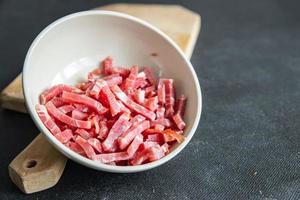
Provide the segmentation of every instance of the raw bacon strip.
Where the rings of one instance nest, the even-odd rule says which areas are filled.
[[[186,102],[186,97],[184,95],[180,95],[176,102],[176,109],[175,113],[177,114],[178,113],[182,116],[184,115]]]
[[[74,106],[70,105],[65,105],[58,108],[58,109],[65,114],[70,112],[74,110],[76,108]]]
[[[95,128],[95,133],[98,134],[99,134],[100,130],[99,117],[98,115],[97,115],[93,117],[92,120],[93,123]]]
[[[89,115],[86,113],[80,111],[80,110],[74,109],[76,110],[73,110],[71,114],[72,118],[80,120],[86,119]]]
[[[159,133],[155,134],[149,135],[148,136],[146,140],[148,142],[154,142],[161,143],[165,141],[163,135]]]
[[[128,154],[125,152],[117,152],[113,153],[100,154],[93,156],[93,158],[92,159],[99,162],[104,163],[110,163],[112,162],[124,160],[128,160],[129,158]]]
[[[128,147],[126,151],[130,158],[134,156],[134,155],[138,149],[141,143],[143,143],[143,136],[140,134],[138,134],[131,143]]]
[[[172,125],[171,121],[167,118],[160,118],[151,122],[151,127],[156,126],[154,125],[158,124],[162,125],[166,127],[170,127]]]
[[[80,111],[85,113],[90,112],[89,107],[85,106],[87,105],[79,104],[74,104],[74,105],[76,108],[77,109]]]
[[[110,130],[107,137],[103,143],[102,142],[102,146],[104,150],[105,151],[109,151],[112,147],[115,140],[122,134],[126,131],[128,130],[132,123],[128,122],[129,118],[128,114],[124,113],[119,118],[114,124]]]
[[[132,124],[132,126],[135,126],[146,119],[144,116],[137,114],[137,115],[130,120],[130,121]]]
[[[106,121],[100,121],[100,128],[99,132],[98,137],[100,140],[104,140],[107,136],[108,135],[108,131],[109,131],[107,126]]]
[[[120,75],[116,74],[112,74],[112,75],[107,76],[102,79],[105,80],[109,86],[116,85],[120,85],[122,82],[122,77]]]
[[[136,66],[132,66],[134,67],[131,67],[129,76],[128,77],[125,81],[125,90],[127,94],[131,94],[132,93],[135,86],[135,82],[137,77],[138,71],[138,67]]]
[[[156,119],[155,118],[155,116],[154,112],[151,111],[140,105],[136,103],[126,96],[126,94],[117,86],[115,85],[111,87],[112,92],[116,95],[118,99],[122,101],[126,106],[138,113],[141,114],[146,117],[152,120]]]
[[[120,100],[117,100],[118,103],[122,112],[125,113],[129,114],[130,116],[131,112]]]
[[[186,125],[181,116],[180,113],[178,113],[174,115],[173,114],[172,118],[179,130],[183,130],[184,129]]]
[[[46,107],[43,105],[36,105],[36,109],[37,113],[39,116],[41,120],[44,124],[49,130],[53,135],[57,135],[57,134],[61,133],[61,131],[59,127],[58,127],[54,121],[50,116],[47,111]]]
[[[137,77],[135,81],[134,88],[135,89],[142,88],[146,86],[148,84],[145,78],[139,77]]]
[[[152,71],[151,68],[147,67],[144,69],[144,72],[146,76],[146,77],[151,84],[152,85],[156,86],[154,85],[156,85],[156,81],[155,76],[154,76]]]
[[[151,147],[158,146],[160,145],[156,142],[150,142],[146,141],[144,142],[140,145],[140,149],[143,150],[150,148]]]
[[[112,59],[110,56],[106,58],[102,61],[103,72],[106,76],[107,75],[111,74],[113,70],[112,63]]]
[[[101,103],[87,96],[83,95],[76,94],[64,91],[62,95],[62,97],[65,101],[69,101],[70,102],[83,104],[92,108],[96,110],[99,114],[103,114],[103,113],[107,112],[107,108],[103,107]]]
[[[174,108],[175,98],[173,83],[174,82],[173,79],[163,79],[163,82],[165,86],[166,98],[166,113],[165,113],[167,117],[169,117],[173,115],[174,113]]]
[[[158,100],[161,105],[164,105],[166,100],[165,101],[166,96],[165,91],[165,86],[162,79],[160,79],[158,85],[157,90]]]
[[[65,103],[61,97],[54,97],[51,101],[56,107],[60,107],[64,105]]]
[[[163,148],[159,147],[150,147],[147,154],[149,161],[152,162],[156,160],[158,160],[166,155],[165,154],[165,153]]]
[[[148,120],[146,120],[142,122],[135,126],[133,126],[126,132],[121,135],[118,140],[119,146],[120,149],[122,150],[130,144],[130,143],[136,136],[137,135],[141,133],[145,130],[149,128],[150,128],[150,124]]]
[[[40,102],[41,104],[45,104],[54,97],[59,95],[60,94],[64,91],[72,92],[74,91],[78,91],[79,89],[77,88],[62,84],[60,84],[55,86],[54,86],[44,92],[40,95]]]
[[[74,132],[79,135],[83,138],[87,140],[88,139],[92,137],[92,135],[87,131],[83,129],[78,129]]]
[[[156,117],[157,119],[164,118],[165,108],[163,107],[159,107],[158,109],[157,107],[156,113]]]
[[[155,85],[153,85],[146,88],[145,88],[145,92],[147,97],[152,95],[153,94],[152,92],[154,92],[155,91]],[[150,94],[151,93],[151,94]]]
[[[158,107],[158,97],[156,96],[154,97],[152,97],[146,100],[145,103],[145,107],[152,111],[155,111]]]
[[[90,138],[87,140],[90,145],[99,153],[102,153],[102,148],[101,144],[99,140],[95,138]]]
[[[75,140],[76,143],[79,144],[84,151],[88,158],[92,159],[95,155],[96,155],[94,150],[92,146],[87,142],[88,141],[79,136],[77,136]]]
[[[70,142],[68,145],[70,149],[74,150],[73,151],[82,155],[85,155],[85,153],[82,147],[78,144],[74,142]]]
[[[85,121],[79,120],[72,118],[67,115],[66,115],[60,111],[60,110],[55,107],[51,101],[49,101],[46,105],[47,110],[52,116],[58,120],[74,127],[82,128],[86,129],[90,129],[91,127],[91,122],[89,121]]]
[[[73,138],[73,133],[71,129],[67,129],[63,131],[55,135],[55,136],[59,141],[63,143],[63,144],[68,142],[69,141]]]
[[[93,85],[93,83],[91,82],[83,82],[85,83],[80,83],[75,86],[83,91],[85,91]]]
[[[142,105],[144,104],[145,98],[145,90],[138,89],[134,94],[134,98],[136,102]]]
[[[102,80],[98,80],[97,83],[100,87],[101,89],[101,93],[103,93],[103,96],[106,98],[110,108],[111,115],[114,116],[118,114],[121,110],[121,108],[119,104],[115,98],[114,94],[111,91],[106,82],[107,81]]]

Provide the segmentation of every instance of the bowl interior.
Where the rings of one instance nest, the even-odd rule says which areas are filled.
[[[59,149],[69,157],[73,157],[74,154],[69,152],[63,145],[59,145],[49,131],[45,128],[35,112],[35,105],[39,103],[39,94],[47,88],[53,85],[60,83],[75,84],[86,79],[88,72],[99,66],[100,61],[107,56],[112,56],[116,65],[121,66],[129,67],[135,64],[142,66],[150,66],[158,77],[160,76],[175,79],[176,90],[177,94],[183,94],[188,97],[188,101],[184,118],[187,125],[185,132],[186,136],[194,133],[191,130],[199,117],[199,88],[197,79],[189,63],[185,60],[183,56],[171,43],[150,27],[135,19],[120,14],[100,11],[91,11],[70,15],[55,22],[49,26],[36,38],[27,55],[23,72],[24,94],[25,92],[26,103],[30,113],[38,126],[46,135]],[[94,168],[103,169],[103,165],[99,165],[100,167],[91,166]]]

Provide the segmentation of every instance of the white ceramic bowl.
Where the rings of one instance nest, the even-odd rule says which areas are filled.
[[[199,122],[201,111],[202,101],[200,88],[196,74],[191,64],[180,49],[172,40],[159,30],[151,25],[141,20],[128,15],[115,12],[105,11],[85,11],[66,16],[52,23],[41,32],[33,42],[27,54],[23,69],[23,89],[27,108],[36,125],[51,143],[62,153],[71,159],[79,163],[88,167],[103,171],[123,173],[143,171],[156,167],[168,161],[178,154],[188,143],[194,134]],[[57,140],[47,129],[39,118],[35,110],[35,105],[39,103],[39,94],[44,90],[52,85],[60,83],[74,84],[86,79],[87,72],[97,67],[100,61],[110,54],[117,65],[131,66],[135,64],[142,66],[152,66],[156,75],[175,79],[176,89],[177,94],[185,94],[188,98],[186,110],[184,119],[187,125],[185,131],[186,138],[184,142],[174,147],[172,151],[165,157],[157,161],[138,166],[114,166],[98,163],[88,159],[72,151]],[[155,52],[158,56],[150,56]]]

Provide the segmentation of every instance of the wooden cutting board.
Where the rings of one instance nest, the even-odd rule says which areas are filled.
[[[9,174],[13,182],[25,193],[31,193],[47,189],[55,185],[59,180],[64,170],[67,158],[60,153],[45,139],[43,135],[39,134],[9,165]],[[199,34],[201,21],[199,14],[193,12],[181,6],[175,5],[143,4],[113,4],[101,7],[95,9],[116,11],[129,14],[144,20],[155,26],[164,32],[176,42],[188,58],[190,58]],[[3,108],[9,109],[21,112],[26,112],[22,88],[21,73],[1,92],[0,101]]]

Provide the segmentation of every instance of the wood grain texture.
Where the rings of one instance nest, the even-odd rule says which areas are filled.
[[[190,58],[192,54],[199,33],[201,21],[200,15],[189,10],[181,6],[175,5],[144,4],[113,4],[97,8],[95,9],[115,11],[125,13],[137,17],[146,21],[158,28],[168,35],[172,39],[176,42],[176,43],[183,51],[188,58]],[[9,84],[1,93],[0,98],[1,106],[4,108],[20,112],[26,112],[23,93],[22,89],[22,85],[21,74],[16,77],[14,81]]]
[[[67,158],[58,151],[46,140],[42,134],[40,134],[14,159],[9,165],[9,174],[11,179],[23,192],[28,194],[43,190],[51,187],[55,185],[59,180],[64,170],[67,160]]]
[[[58,181],[63,173],[67,158],[59,152],[40,134],[39,134],[32,143],[27,146],[9,165],[9,174],[13,182],[25,193],[31,193],[47,189],[55,185]],[[200,16],[197,14],[180,6],[174,5],[157,5],[129,4],[114,4],[105,6],[96,9],[108,10],[122,12],[142,19],[152,24],[164,32],[174,40],[183,51],[188,58],[190,58],[200,30]],[[21,112],[26,112],[24,104],[24,99],[22,87],[21,73],[17,78],[2,91],[0,98],[2,107]]]

